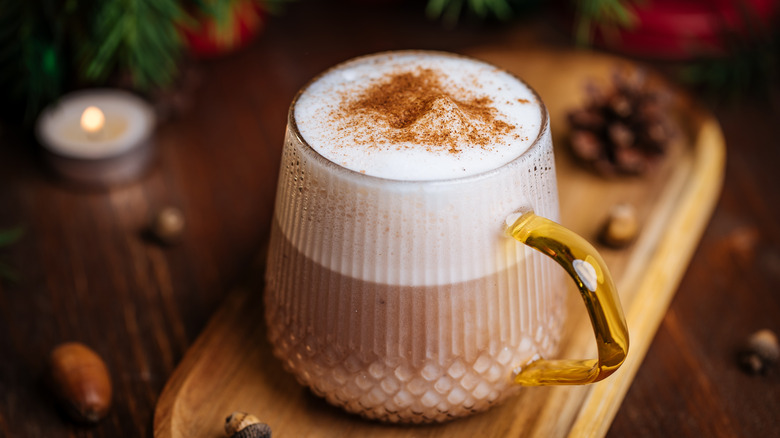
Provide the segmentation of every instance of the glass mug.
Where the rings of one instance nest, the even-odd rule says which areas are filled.
[[[610,273],[597,251],[581,237],[558,224],[558,198],[548,113],[537,95],[542,124],[528,149],[515,159],[496,168],[470,176],[440,180],[416,181],[385,179],[350,170],[327,159],[310,146],[299,131],[294,109],[305,87],[291,104],[282,158],[266,275],[265,310],[269,336],[275,354],[300,382],[331,403],[368,418],[394,422],[444,421],[487,409],[524,386],[586,384],[606,378],[621,365],[628,351],[628,334],[623,314]],[[583,298],[596,338],[599,358],[583,360],[549,360],[557,351],[564,319],[563,270],[574,280]],[[427,56],[459,56],[430,52],[415,52]]]

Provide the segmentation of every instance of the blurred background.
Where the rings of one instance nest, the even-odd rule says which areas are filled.
[[[323,37],[334,38],[340,33],[356,36],[366,34],[366,25],[378,15],[405,16],[406,25],[387,26],[384,45],[391,47],[403,38],[394,35],[415,31],[437,33],[441,38],[470,33],[463,41],[484,39],[541,21],[549,23],[559,39],[580,47],[592,46],[644,59],[680,62],[675,78],[694,87],[708,88],[727,99],[749,92],[759,93],[776,92],[778,38],[776,26],[777,2],[772,0],[667,1],[595,0],[545,2],[537,0],[372,0],[321,2],[294,0],[172,0],[128,2],[118,1],[5,2],[1,13],[2,81],[6,111],[31,123],[43,107],[69,90],[91,86],[111,86],[131,89],[161,101],[175,99],[168,94],[186,90],[189,69],[196,68],[199,60],[220,58],[239,51],[261,39],[271,42],[278,32],[288,33],[288,39],[302,38],[295,26],[305,24],[295,16],[317,9],[331,23],[318,23]]]
[[[776,414],[780,406],[780,382],[775,358],[756,369],[741,365],[740,351],[749,335],[761,329],[780,330],[780,171],[780,111],[780,2],[773,0],[556,0],[150,0],[32,1],[0,0],[0,363],[0,437],[151,436],[155,404],[163,386],[228,292],[247,274],[267,237],[288,107],[297,90],[320,71],[351,57],[384,50],[425,48],[465,53],[482,47],[606,53],[629,60],[663,76],[673,88],[691,96],[719,120],[728,146],[724,187],[717,208],[650,349],[610,429],[609,436],[778,436]],[[120,112],[134,108],[150,117],[119,152],[152,150],[121,160],[112,155],[92,160],[77,142],[63,146],[46,136],[73,92],[90,93],[97,89],[126,92],[142,102],[111,94]],[[107,417],[94,426],[72,421],[56,407],[45,381],[47,355],[54,346],[69,339],[86,343],[103,357],[114,381],[114,404]],[[620,165],[607,145],[598,149],[608,164],[605,178],[642,178],[636,167]],[[126,175],[121,181],[106,179],[106,165]],[[604,166],[589,162],[589,169],[604,173]]]

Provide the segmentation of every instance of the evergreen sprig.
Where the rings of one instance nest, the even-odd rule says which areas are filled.
[[[0,3],[0,91],[4,95],[3,104],[12,111],[20,106],[24,108],[23,120],[30,125],[43,107],[61,95],[68,86],[87,84],[98,85],[104,83],[118,71],[130,73],[132,87],[142,90],[168,85],[176,76],[178,59],[182,46],[177,25],[186,17],[179,0],[98,0],[84,1],[30,0],[26,1],[4,0]]]
[[[595,33],[598,29],[606,37],[612,35],[616,29],[633,27],[636,23],[637,19],[630,0],[573,0],[575,7],[575,24],[574,35],[576,43],[586,45],[591,43]]]
[[[575,10],[575,38],[577,42],[585,44],[590,43],[597,28],[609,31],[609,29],[630,27],[635,23],[636,19],[630,0],[571,0]],[[539,0],[428,0],[426,13],[430,18],[441,19],[445,24],[454,25],[464,12],[473,14],[481,18],[493,17],[503,20],[511,19],[518,10],[536,6]]]
[[[485,18],[489,16],[494,16],[499,19],[506,20],[513,16],[513,8],[512,3],[517,3],[517,1],[507,0],[429,0],[426,7],[426,12],[427,16],[434,19],[439,18],[448,25],[454,25],[458,20],[464,9],[473,13],[481,18]]]
[[[0,109],[12,117],[20,117],[19,107],[25,108],[21,115],[27,124],[31,124],[42,108],[73,86],[102,85],[109,81],[144,92],[166,87],[176,79],[178,72],[178,62],[184,47],[181,35],[181,27],[196,23],[195,16],[215,20],[218,28],[227,33],[232,30],[235,8],[241,0],[0,0]],[[248,0],[271,12],[278,10],[279,5],[287,0]]]
[[[81,58],[85,63],[85,68],[81,72],[84,80],[94,83],[103,82],[116,70],[129,72],[133,86],[140,90],[147,90],[153,87],[161,87],[170,84],[176,76],[179,55],[182,43],[177,24],[184,19],[185,13],[177,0],[113,0],[102,2],[96,7],[89,37],[81,46]]]

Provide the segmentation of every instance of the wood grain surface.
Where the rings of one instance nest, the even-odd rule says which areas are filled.
[[[0,228],[24,225],[25,237],[12,247],[0,249],[0,260],[14,269],[20,280],[0,284],[0,437],[152,437],[154,408],[164,385],[208,321],[237,283],[251,272],[252,261],[267,235],[287,108],[296,90],[322,69],[353,56],[387,49],[422,48],[461,52],[479,46],[512,48],[541,43],[568,46],[569,38],[553,24],[521,21],[505,25],[464,23],[451,30],[425,19],[420,3],[300,2],[289,5],[286,14],[272,18],[262,36],[249,49],[217,60],[192,63],[191,68],[200,85],[188,95],[189,110],[163,123],[157,131],[158,160],[146,178],[135,184],[100,193],[76,190],[51,177],[26,131],[5,121],[0,124]],[[765,376],[746,376],[735,364],[734,354],[745,336],[763,327],[780,333],[780,195],[777,106],[749,99],[712,108],[721,124],[729,149],[723,195],[674,299],[610,429],[607,436],[777,436],[777,413],[780,408],[780,373],[777,368]],[[104,358],[114,381],[114,406],[108,417],[96,426],[72,424],[56,407],[42,380],[45,358],[54,345],[69,340],[85,342]],[[188,225],[180,245],[164,248],[143,237],[150,213],[169,204],[183,209]]]

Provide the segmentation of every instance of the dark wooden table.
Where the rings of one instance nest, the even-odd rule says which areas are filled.
[[[530,42],[566,45],[567,38],[552,27],[521,21],[502,26],[465,24],[451,31],[425,19],[419,4],[370,6],[357,1],[344,8],[324,2],[300,2],[290,6],[286,15],[273,18],[261,38],[247,50],[215,61],[195,64],[202,83],[191,95],[191,110],[163,124],[157,132],[160,157],[149,175],[140,182],[105,192],[83,192],[64,185],[48,173],[31,138],[7,123],[0,124],[0,229],[21,224],[27,229],[22,241],[0,251],[0,260],[13,267],[20,281],[0,284],[0,437],[53,437],[76,436],[127,437],[151,436],[155,403],[168,377],[232,286],[240,281],[267,236],[288,104],[298,88],[319,71],[351,56],[387,49],[421,48],[463,51],[478,45],[511,46]],[[780,436],[780,370],[776,367],[766,376],[749,376],[736,367],[735,354],[744,337],[764,327],[780,333],[780,149],[777,105],[749,101],[713,107],[726,135],[728,151],[725,188],[718,207],[649,352],[610,430],[610,436]],[[73,425],[60,413],[42,379],[46,357],[52,346],[67,340],[78,340],[94,348],[106,361],[114,382],[114,406],[109,416],[96,426]],[[168,204],[182,208],[188,224],[181,244],[165,248],[143,237],[151,213]]]

